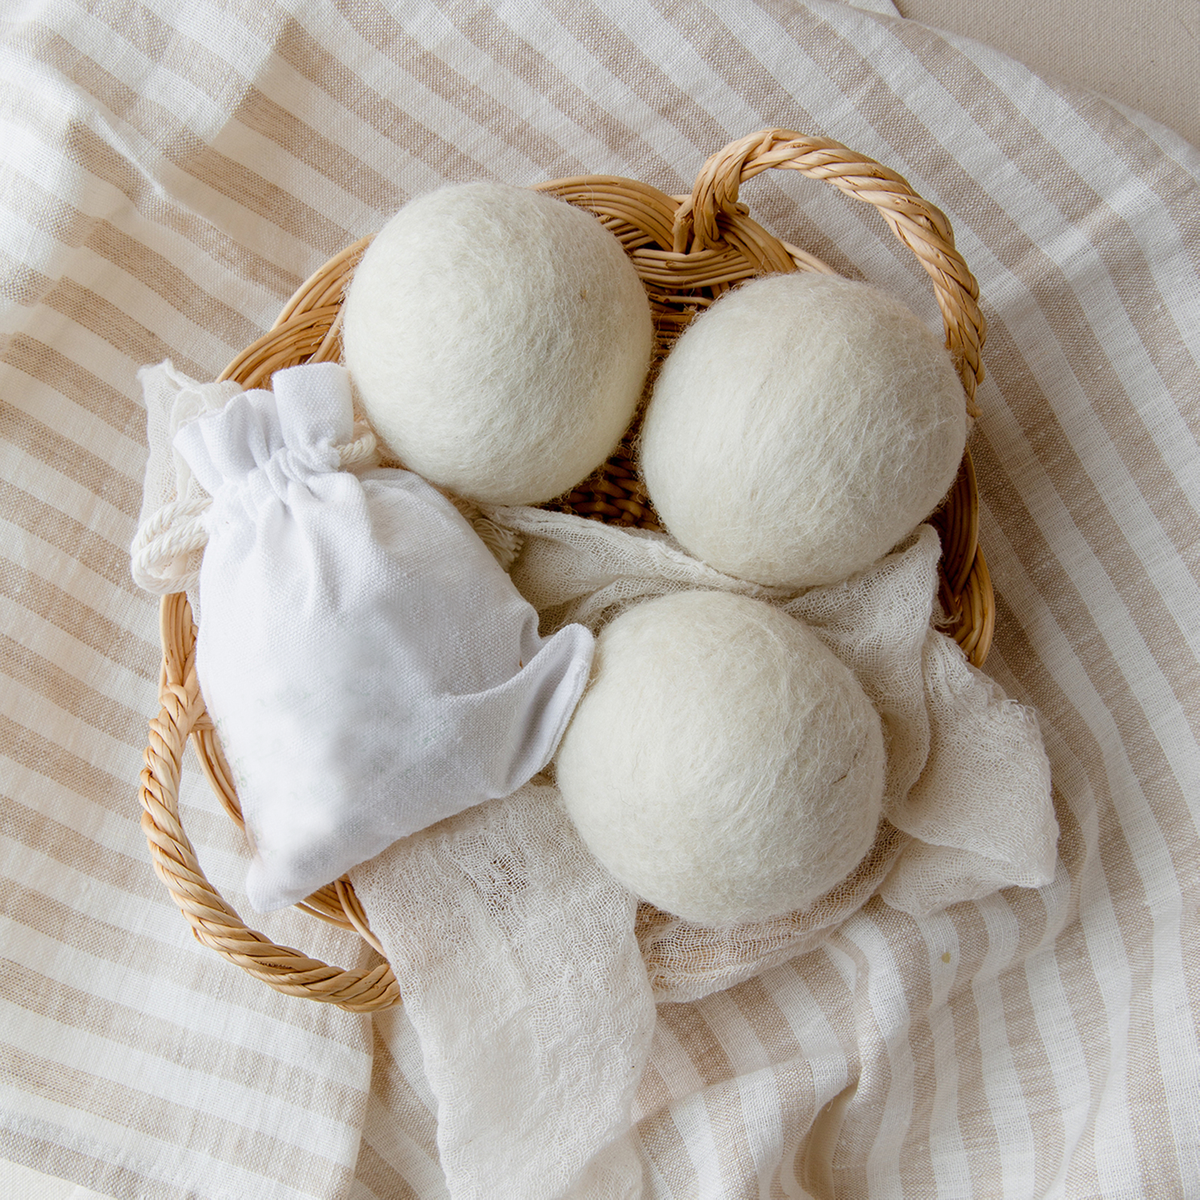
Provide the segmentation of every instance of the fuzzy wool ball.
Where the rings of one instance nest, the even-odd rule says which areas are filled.
[[[650,497],[669,532],[692,554],[726,574],[768,585],[799,587],[838,582],[873,564],[930,515],[951,487],[964,451],[968,420],[962,384],[944,345],[905,304],[863,283],[800,272],[757,279],[721,297],[686,330],[665,362],[648,408],[641,441],[641,462]]]
[[[433,483],[479,503],[535,504],[557,496],[588,476],[612,453],[632,418],[644,384],[653,339],[648,297],[619,241],[589,213],[532,190],[491,183],[445,187],[406,204],[372,241],[354,274],[344,302],[343,352],[361,403],[377,435],[404,465]]]
[[[582,838],[602,864],[631,891],[670,913],[706,925],[721,927],[805,908],[848,875],[871,847],[882,812],[885,754],[880,718],[852,674],[805,624],[765,601],[713,592],[687,591],[640,603],[611,622],[598,637],[591,679],[557,752],[556,773],[564,803]]]

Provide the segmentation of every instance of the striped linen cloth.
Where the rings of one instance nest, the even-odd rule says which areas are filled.
[[[1000,55],[878,12],[797,0],[427,0],[402,6],[343,1],[24,0],[0,16],[0,269],[5,301],[0,339],[0,613],[4,680],[0,692],[0,1157],[115,1197],[344,1197],[361,1200],[446,1196],[419,1047],[401,1008],[368,1019],[275,993],[199,947],[149,868],[135,790],[158,678],[157,606],[128,577],[146,445],[136,369],[167,357],[192,377],[211,377],[266,327],[304,276],[412,197],[445,182],[487,178],[522,184],[578,173],[617,173],[685,192],[707,154],[764,125],[830,136],[887,163],[947,212],[982,289],[990,330],[974,450],[982,496],[982,539],[998,595],[997,637],[987,668],[1010,695],[1040,710],[1062,833],[1056,879],[1042,890],[1011,890],[916,921],[874,901],[817,951],[701,1002],[662,1006],[634,1127],[645,1197],[1181,1197],[1200,1194],[1200,839],[1200,523],[1200,155],[1165,129],[1092,96],[1043,82]],[[923,270],[870,209],[791,172],[770,172],[744,189],[757,220],[841,270],[898,293],[937,324]],[[241,912],[244,849],[188,756],[181,811],[211,879]],[[297,913],[262,921],[272,939],[353,967],[357,942]]]

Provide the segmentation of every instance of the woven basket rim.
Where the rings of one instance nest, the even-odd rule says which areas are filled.
[[[781,270],[833,271],[817,257],[778,239],[753,221],[738,197],[741,184],[768,169],[794,169],[875,207],[897,238],[914,253],[928,273],[971,415],[977,415],[974,392],[984,373],[980,355],[986,332],[976,281],[956,248],[949,220],[894,171],[831,140],[772,127],[735,140],[705,161],[688,196],[671,196],[650,185],[613,175],[579,176],[543,182],[534,188],[590,210],[620,239],[646,285],[658,326],[660,358],[693,314],[717,295],[752,275]],[[381,960],[367,969],[347,970],[310,958],[249,928],[207,880],[179,818],[178,793],[184,748],[191,738],[209,782],[233,820],[242,823],[236,790],[199,691],[195,670],[195,629],[185,595],[164,596],[161,607],[162,666],[159,714],[151,721],[141,780],[142,821],[154,867],[200,941],[277,990],[365,1013],[400,1003],[400,988],[347,878],[332,882],[298,906],[319,918],[359,934]],[[268,386],[273,372],[301,361],[334,361],[340,357],[340,304],[346,281],[371,238],[348,245],[309,277],[283,307],[272,329],[237,355],[220,376],[250,387]],[[978,492],[970,451],[947,501],[935,518],[943,544],[941,603],[954,621],[954,635],[972,662],[981,665],[990,647],[996,604],[978,538]],[[654,519],[630,455],[618,453],[601,474],[571,492],[561,503],[581,515],[643,526]]]

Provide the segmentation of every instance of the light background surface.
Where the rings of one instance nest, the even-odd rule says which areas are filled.
[[[1007,53],[1044,77],[1056,77],[1080,87],[1091,89],[1167,125],[1196,145],[1200,145],[1200,0],[1147,0],[1142,4],[1122,4],[1112,0],[1016,0],[984,5],[975,0],[898,0],[896,7],[902,16],[929,26],[967,36]]]
[[[1102,93],[1171,127],[1195,144],[1200,142],[1197,95],[1197,33],[1200,28],[1200,7],[1192,0],[1155,0],[1139,9],[1112,4],[1080,4],[1071,0],[1052,0],[1034,5],[978,5],[949,0],[900,0],[900,14],[925,24],[964,34],[1003,51],[1042,74]],[[70,1181],[45,1177],[23,1165],[7,1164],[0,1174],[0,1192],[30,1200],[80,1200],[98,1195]],[[1073,1054],[1080,1053],[1065,1031],[1059,1039],[1043,1030],[1056,1049],[1055,1070],[1069,1070]],[[1022,645],[1017,641],[1005,648],[1015,673],[1023,670]],[[1121,1004],[1121,997],[1096,995],[1095,1002],[1111,1014]],[[1026,581],[1011,573],[1007,578],[1013,602]],[[1078,952],[1097,949],[1085,936]],[[115,364],[111,362],[100,371],[116,374]],[[1028,563],[1034,577],[1043,564]],[[1187,912],[1194,922],[1194,893]],[[1126,831],[1134,841],[1147,832]],[[1163,1054],[1170,1056],[1174,1048],[1166,1043]],[[153,937],[165,936],[156,927]],[[980,983],[982,992],[993,984]],[[1044,970],[1044,962],[1030,970]]]

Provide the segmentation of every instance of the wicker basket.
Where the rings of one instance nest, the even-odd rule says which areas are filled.
[[[538,188],[593,213],[620,239],[649,293],[657,330],[655,367],[694,314],[736,283],[760,273],[798,270],[832,271],[814,257],[775,238],[751,219],[737,197],[741,183],[769,168],[793,168],[872,205],[928,271],[972,414],[985,330],[975,280],[954,247],[952,230],[942,212],[916,195],[899,175],[835,142],[772,128],[732,143],[704,163],[690,197],[672,197],[644,184],[618,177],[592,176],[551,181]],[[156,870],[201,942],[280,991],[366,1012],[399,1002],[398,985],[347,878],[322,888],[297,907],[345,929],[357,931],[380,956],[372,969],[343,970],[279,945],[248,927],[207,881],[180,821],[177,795],[184,749],[190,735],[208,779],[233,820],[242,823],[234,787],[197,685],[194,663],[195,631],[185,595],[165,596],[161,607],[162,665],[159,715],[152,720],[141,780],[142,821]],[[340,355],[340,300],[367,238],[327,262],[288,302],[272,330],[239,355],[222,374],[248,387],[266,386],[275,371],[301,362],[335,360]],[[977,545],[978,497],[969,453],[953,490],[935,519],[943,540],[942,602],[954,620],[953,634],[975,664],[983,663],[993,631],[994,601],[987,569]],[[595,519],[647,528],[658,526],[637,476],[628,440],[602,470],[555,505]]]

